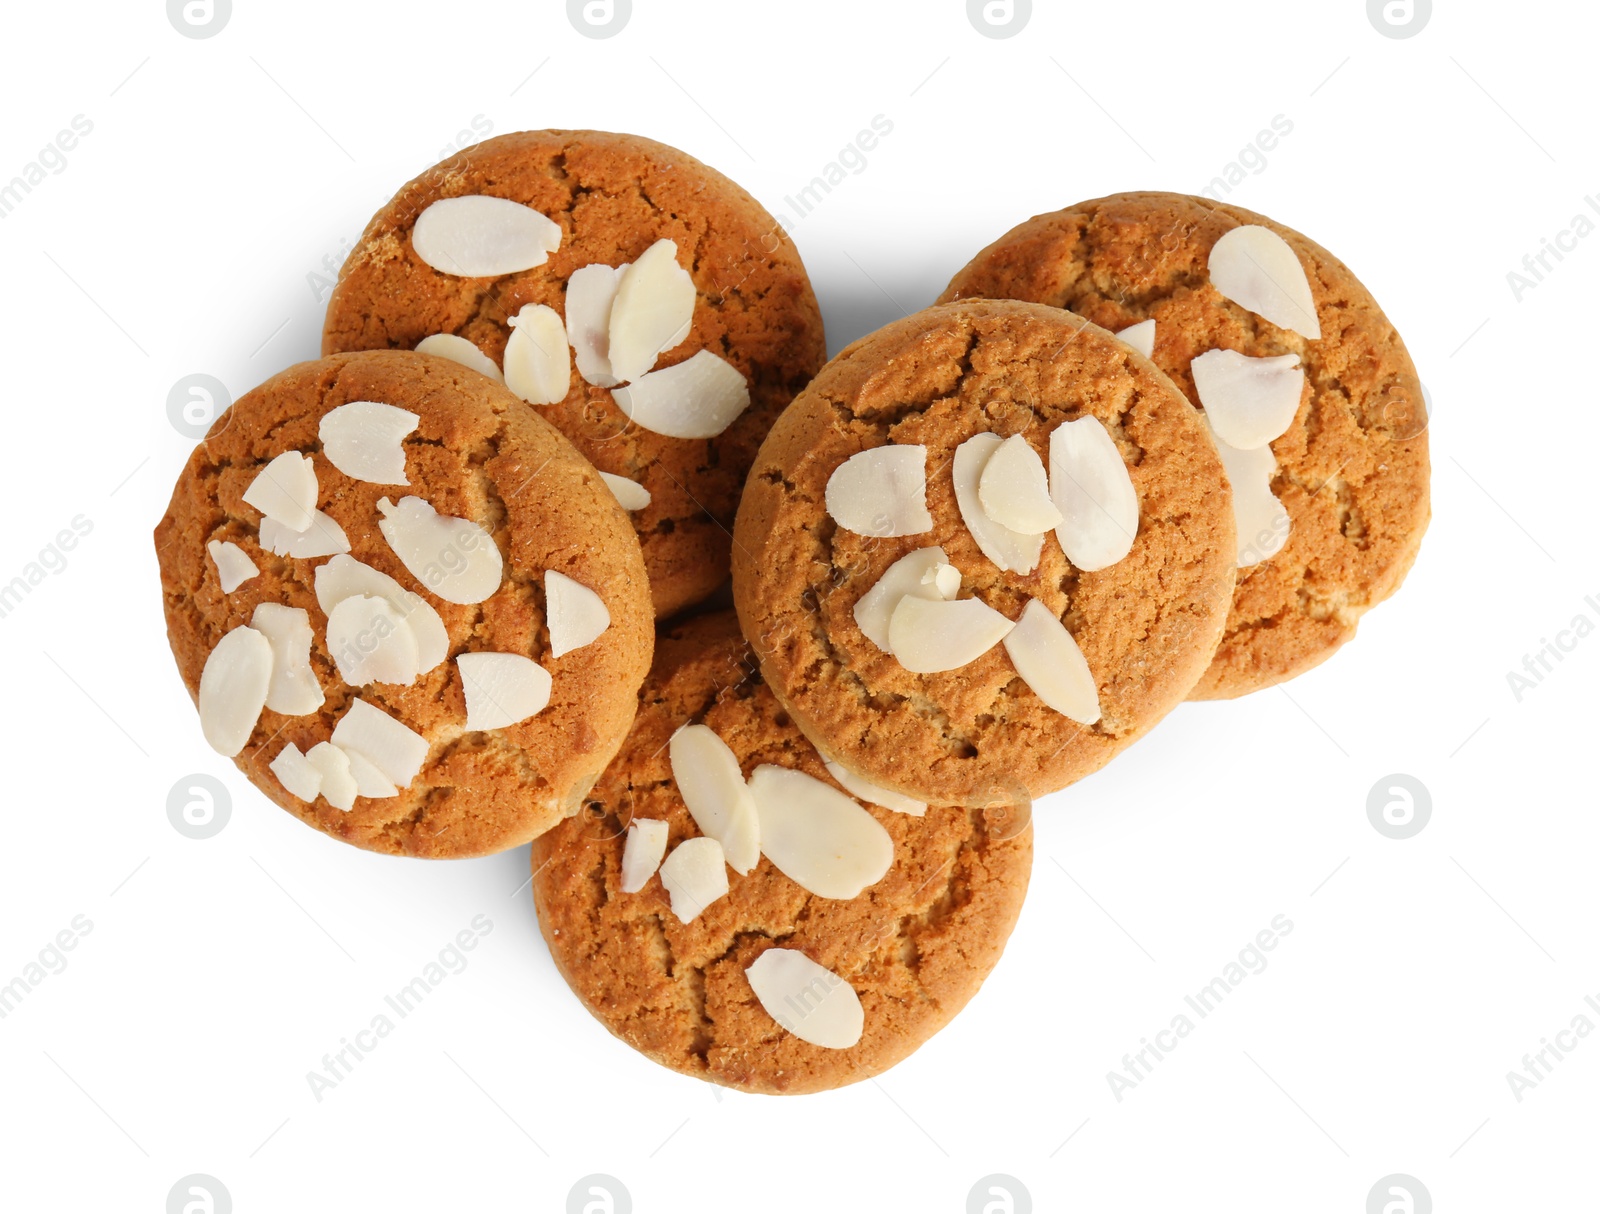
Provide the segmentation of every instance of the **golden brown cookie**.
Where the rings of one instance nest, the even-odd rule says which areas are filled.
[[[197,696],[208,659],[223,636],[255,621],[258,604],[304,609],[311,631],[308,663],[325,702],[298,715],[262,710],[235,762],[270,799],[324,833],[373,851],[437,858],[484,855],[525,843],[570,813],[611,758],[629,728],[653,646],[652,616],[639,546],[624,514],[591,465],[561,435],[502,387],[449,361],[408,353],[386,351],[338,355],[291,367],[240,398],[215,424],[184,467],[155,536],[170,641],[185,685]],[[390,600],[399,612],[414,607],[413,593],[444,627],[436,640],[443,659],[411,682],[351,685],[342,679],[317,591],[317,570],[353,558],[401,584]],[[292,795],[270,765],[291,744],[304,754],[329,737],[359,699],[425,739],[421,771],[393,796],[358,796],[347,813],[319,794],[308,800]],[[428,582],[460,599],[454,585],[408,569],[380,530],[380,499],[422,498],[441,515],[469,520],[487,531],[504,564],[498,587],[479,603],[447,602]],[[268,463],[286,452],[308,453],[316,482],[316,503],[348,540],[348,556],[299,558],[272,554],[262,536],[263,513],[242,499]],[[372,483],[341,473],[323,448],[322,419],[342,405],[363,400],[396,406],[417,415],[416,429],[402,441],[406,485]],[[499,728],[469,729],[459,656],[481,652],[512,653],[537,662],[550,676],[548,705],[529,719]],[[564,574],[598,594],[611,620],[597,640],[552,658],[546,607],[546,571]],[[209,544],[232,544],[259,571],[225,594]],[[339,647],[343,662],[391,642],[397,626],[380,604],[380,624]],[[422,615],[404,623],[427,646]],[[441,568],[454,560],[441,549]]]
[[[818,747],[874,783],[942,804],[975,804],[1052,792],[1101,767],[1185,698],[1210,661],[1233,593],[1231,501],[1216,452],[1183,395],[1152,364],[1096,326],[1058,309],[1006,300],[935,306],[886,327],[840,352],[784,413],[757,457],[735,527],[735,605],[770,685]],[[1108,431],[1138,500],[1137,530],[1126,556],[1092,573],[1073,567],[1053,534],[1046,534],[1032,573],[1005,572],[977,546],[952,486],[957,446],[983,432],[1022,437],[1044,463],[1056,428],[1081,417]],[[946,673],[914,673],[862,631],[856,607],[897,559],[937,544],[961,575],[960,598],[976,598],[1013,622],[1036,600],[1071,633],[1098,691],[1099,721],[1083,725],[1048,706],[1022,677],[1005,643]],[[889,539],[870,538],[841,527],[824,504],[831,476],[850,458],[885,445],[924,445],[930,531]]]
[[[771,422],[826,358],[821,315],[798,252],[780,226],[752,197],[728,178],[678,150],[640,137],[592,131],[533,131],[501,135],[458,153],[411,181],[373,218],[343,268],[328,307],[322,351],[414,347],[432,334],[453,334],[467,339],[500,365],[511,330],[507,321],[526,305],[544,304],[563,314],[569,277],[584,266],[629,264],[658,239],[672,239],[697,292],[691,332],[655,363],[659,371],[707,349],[735,366],[747,379],[751,404],[730,427],[710,439],[670,438],[629,422],[607,388],[592,386],[574,368],[566,398],[539,411],[603,471],[640,482],[652,497],[649,505],[631,515],[643,547],[657,617],[665,618],[706,596],[728,575],[730,529],[745,473]],[[420,260],[411,238],[416,218],[438,199],[475,194],[511,199],[533,208],[560,225],[560,246],[536,268],[495,278],[459,277],[439,272]]]
[[[1413,364],[1396,330],[1346,265],[1300,233],[1238,207],[1174,193],[1120,194],[1029,219],[985,249],[953,278],[942,299],[1015,298],[1068,308],[1113,331],[1155,319],[1154,361],[1199,406],[1190,362],[1207,351],[1224,348],[1253,358],[1296,354],[1305,370],[1306,386],[1294,422],[1270,445],[1278,466],[1270,487],[1288,513],[1290,528],[1284,547],[1265,560],[1241,569],[1225,637],[1192,698],[1230,698],[1289,679],[1324,660],[1354,635],[1360,615],[1395,591],[1415,558],[1429,518],[1429,465],[1424,398]],[[1224,297],[1211,282],[1207,262],[1219,237],[1242,225],[1262,225],[1286,240],[1306,271],[1322,336],[1315,340],[1278,325]]]
[[[662,636],[631,735],[579,814],[534,842],[533,887],[539,920],[557,966],[588,1009],[616,1036],[664,1066],[727,1086],[765,1093],[811,1093],[868,1078],[901,1061],[960,1011],[993,968],[1019,913],[1032,864],[1032,826],[1003,812],[930,807],[922,817],[866,806],[893,839],[893,863],[884,876],[853,899],[814,896],[763,859],[746,875],[728,872],[729,891],[686,924],[673,914],[658,871],[638,893],[621,893],[620,868],[628,826],[636,819],[665,821],[671,848],[700,834],[673,779],[668,740],[682,725],[702,722],[728,743],[746,776],[762,763],[792,768],[833,784],[820,759],[764,684],[731,612],[697,617]],[[859,1042],[847,1048],[824,1048],[792,1035],[763,1008],[745,972],[758,957],[775,948],[798,951],[851,986],[864,1014]]]

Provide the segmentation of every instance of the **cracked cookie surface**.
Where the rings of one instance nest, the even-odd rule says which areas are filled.
[[[625,737],[652,651],[653,624],[640,549],[626,517],[595,471],[564,438],[502,387],[446,360],[386,351],[339,355],[293,366],[240,398],[215,424],[187,461],[155,535],[169,639],[191,697],[213,646],[264,602],[306,609],[313,633],[310,661],[327,702],[313,714],[289,717],[266,709],[235,763],[270,799],[319,831],[372,851],[436,858],[482,855],[519,845],[552,826],[576,806]],[[314,571],[327,560],[275,557],[258,542],[259,512],[241,500],[252,479],[275,456],[291,449],[311,455],[318,483],[318,507],[343,527],[354,558],[391,576],[435,607],[449,635],[449,658],[410,685],[373,684],[357,689],[343,682],[326,646],[326,619],[315,598]],[[392,798],[358,798],[350,812],[299,800],[284,789],[268,765],[288,742],[304,751],[324,740],[355,698],[365,699],[429,739],[429,756],[409,788]],[[505,560],[502,584],[486,601],[471,606],[444,602],[407,571],[379,531],[378,498],[422,497],[443,514],[473,519],[491,533]],[[418,428],[404,440],[408,487],[354,480],[335,469],[320,449],[319,420],[336,406],[363,399],[392,404],[419,414]],[[537,715],[513,727],[469,732],[456,656],[467,651],[512,651],[538,660],[554,677],[550,703]],[[542,575],[551,568],[569,575],[600,594],[612,620],[596,642],[558,658],[550,658]],[[209,540],[231,541],[245,551],[261,572],[225,595],[206,547]]]

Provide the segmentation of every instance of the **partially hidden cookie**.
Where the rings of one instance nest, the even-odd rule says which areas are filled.
[[[588,1009],[617,1037],[665,1067],[730,1087],[765,1093],[810,1093],[869,1078],[906,1057],[961,1010],[996,963],[1020,911],[1033,857],[1030,820],[1006,812],[930,807],[920,817],[849,798],[765,684],[730,612],[695,618],[661,637],[633,731],[580,814],[534,842],[533,887],[539,921],[557,966]],[[707,781],[716,774],[720,754],[729,805],[748,776],[763,854],[752,863],[733,812],[719,829],[726,852],[702,829]],[[713,853],[712,890],[701,904],[666,888],[683,856],[698,848]],[[819,866],[817,854],[830,849],[838,868]]]
[[[1245,379],[1257,378],[1251,409],[1281,389],[1290,396],[1265,429],[1245,421],[1227,455],[1240,513],[1240,570],[1235,599],[1221,646],[1193,698],[1229,698],[1280,682],[1321,663],[1355,634],[1359,617],[1396,590],[1415,557],[1429,518],[1429,463],[1424,392],[1401,337],[1354,274],[1333,255],[1297,232],[1242,208],[1178,194],[1152,192],[1114,195],[1027,220],[982,251],[953,278],[942,299],[1013,298],[1066,307],[1113,331],[1129,330],[1194,404],[1212,416]]]
[[[243,396],[217,421],[187,461],[155,536],[169,637],[184,684],[197,699],[204,736],[274,802],[323,833],[373,851],[438,858],[484,855],[525,843],[574,810],[626,736],[653,647],[653,622],[640,549],[627,518],[592,466],[558,432],[499,385],[452,362],[410,353],[384,351],[339,355],[293,366]]]
[[[646,138],[605,132],[551,130],[505,134],[463,150],[411,180],[374,216],[343,267],[328,305],[322,351],[422,347],[499,376],[563,433],[614,483],[640,537],[657,617],[668,617],[710,594],[728,575],[730,530],[746,471],[771,422],[826,358],[821,315],[799,254],[779,224],[741,187],[689,155]]]
[[[818,747],[874,783],[941,804],[987,804],[1048,794],[1101,767],[1186,697],[1211,660],[1232,597],[1234,537],[1230,498],[1220,462],[1195,412],[1157,367],[1099,327],[1055,308],[1006,300],[933,306],[862,339],[836,356],[781,417],[756,459],[735,528],[734,595],[740,618],[771,688]]]

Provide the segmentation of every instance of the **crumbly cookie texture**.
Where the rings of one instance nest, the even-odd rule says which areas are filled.
[[[982,804],[1043,795],[1101,767],[1185,698],[1210,661],[1234,591],[1232,503],[1218,458],[1194,409],[1150,362],[1098,327],[1059,309],[1008,300],[940,305],[893,324],[841,351],[783,415],[756,459],[735,528],[734,591],[738,612],[771,687],[819,747],[876,784],[939,804]],[[1090,415],[1104,424],[1126,459],[1139,501],[1139,529],[1129,555],[1095,573],[1075,569],[1050,535],[1031,574],[1004,573],[981,553],[958,510],[950,468],[956,447],[977,433],[1023,434],[1042,459],[1059,424]],[[953,672],[914,675],[860,632],[853,607],[896,559],[936,544],[963,576],[963,597],[973,594],[1014,622],[1035,597],[1071,630],[1097,682],[1102,715],[1093,726],[1077,725],[1043,703],[1023,682],[1002,645]],[[893,539],[869,539],[837,527],[823,507],[825,487],[834,469],[856,452],[890,442],[927,446],[927,504],[935,522],[932,531]]]
[[[533,889],[541,927],[557,965],[589,1010],[616,1036],[664,1066],[727,1086],[766,1093],[802,1093],[834,1088],[878,1074],[912,1052],[965,1006],[997,961],[1020,910],[1032,862],[1032,827],[998,810],[931,809],[921,818],[867,806],[894,839],[894,862],[885,877],[853,899],[832,901],[809,894],[763,859],[747,876],[730,875],[730,891],[688,924],[674,917],[658,877],[636,894],[620,893],[620,868],[627,825],[635,818],[667,821],[671,847],[699,833],[674,784],[666,746],[673,732],[688,722],[704,722],[732,747],[747,777],[759,764],[778,764],[833,784],[818,756],[764,684],[731,612],[696,618],[661,637],[633,731],[580,814],[534,842]],[[761,1007],[744,971],[771,946],[799,950],[857,991],[866,1023],[859,1043],[845,1049],[818,1048],[787,1032]]]
[[[567,281],[587,264],[629,264],[660,238],[676,241],[679,262],[692,274],[697,295],[691,332],[654,364],[659,372],[707,349],[732,364],[748,381],[751,404],[726,431],[710,439],[672,439],[631,424],[606,390],[573,375],[565,399],[538,410],[602,470],[643,484],[651,503],[631,516],[644,550],[656,612],[663,619],[709,595],[728,574],[731,525],[746,471],[773,419],[825,361],[821,314],[797,250],[774,219],[735,183],[681,151],[640,137],[591,131],[535,131],[503,135],[462,151],[407,183],[370,223],[345,264],[329,302],[322,351],[413,347],[433,333],[460,335],[500,364],[511,331],[508,321],[526,305],[547,305],[564,315]],[[454,277],[433,270],[418,257],[409,238],[417,217],[437,199],[480,193],[513,199],[541,212],[561,226],[561,245],[538,267],[496,279]]]
[[[438,858],[488,854],[525,843],[573,811],[625,737],[653,646],[652,614],[639,547],[627,518],[595,471],[561,435],[498,384],[444,359],[387,351],[339,355],[291,367],[240,398],[214,425],[185,465],[155,536],[169,637],[183,681],[194,696],[206,658],[225,632],[250,621],[258,603],[305,608],[312,626],[311,666],[327,698],[320,710],[300,717],[264,711],[235,763],[270,799],[324,833],[373,851]],[[409,685],[343,683],[326,643],[327,618],[318,605],[313,573],[325,560],[276,557],[259,542],[259,515],[241,496],[270,459],[288,449],[310,453],[319,487],[318,506],[343,528],[355,558],[394,578],[435,607],[448,632],[450,657]],[[267,765],[290,743],[304,752],[324,741],[355,699],[366,700],[429,739],[429,755],[418,777],[395,798],[357,799],[349,813],[291,796]],[[443,514],[475,519],[489,529],[506,562],[500,588],[482,603],[461,606],[438,598],[408,572],[380,532],[379,498],[417,494]],[[410,485],[403,488],[354,480],[336,470],[320,448],[319,422],[331,409],[356,400],[398,405],[419,414],[418,428],[403,442]],[[508,728],[469,732],[457,654],[476,651],[518,652],[543,664],[554,678],[550,703],[538,715]],[[606,600],[612,624],[595,642],[562,658],[550,658],[543,576],[552,568],[580,580]],[[225,594],[206,546],[212,540],[236,543],[260,569],[260,574]]]
[[[1114,331],[1150,318],[1156,321],[1153,361],[1199,406],[1189,363],[1198,355],[1222,347],[1253,357],[1297,354],[1310,386],[1289,429],[1270,445],[1279,466],[1271,487],[1292,520],[1286,545],[1274,557],[1241,571],[1224,639],[1192,698],[1229,698],[1284,681],[1320,663],[1354,635],[1360,616],[1395,591],[1415,558],[1429,518],[1429,462],[1424,399],[1414,365],[1393,325],[1345,264],[1297,232],[1241,208],[1181,195],[1154,192],[1117,195],[1032,218],[987,247],[953,278],[942,299],[1015,298],[1068,308]],[[1245,224],[1266,226],[1290,244],[1307,273],[1323,336],[1314,341],[1277,326],[1218,294],[1206,270],[1211,248],[1224,233]]]

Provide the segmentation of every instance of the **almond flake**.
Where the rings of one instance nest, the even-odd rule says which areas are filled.
[[[942,547],[934,546],[913,551],[890,565],[871,588],[858,600],[853,610],[854,619],[864,635],[882,651],[891,652],[888,635],[890,620],[901,599],[909,594],[931,599],[953,599],[960,590],[960,574],[947,561]]]
[[[885,828],[859,804],[827,784],[803,772],[766,763],[757,767],[750,777],[749,788],[757,809],[761,852],[789,878],[818,897],[848,900],[883,878],[894,860],[894,843]]]
[[[358,795],[363,797],[379,799],[397,796],[399,790],[373,763],[359,752],[343,750],[348,762],[349,773],[355,782]]]
[[[324,616],[330,614],[339,602],[356,595],[386,598],[405,619],[417,642],[419,673],[427,673],[444,661],[448,654],[449,638],[438,612],[419,595],[405,589],[393,578],[347,555],[341,554],[317,568],[314,573],[315,594]]]
[[[785,1030],[810,1044],[829,1049],[847,1049],[859,1043],[864,1027],[864,1012],[858,996],[848,983],[798,950],[776,946],[767,949],[745,969],[747,980],[764,1010]]]
[[[503,356],[504,383],[514,394],[534,405],[555,404],[564,399],[571,385],[571,365],[565,329],[560,315],[547,305],[527,304],[508,321],[511,331]]]
[[[884,538],[920,534],[932,530],[933,521],[926,504],[926,447],[921,445],[890,445],[862,450],[839,465],[830,476],[825,491],[825,509],[840,527],[860,535]]]
[[[1147,358],[1152,357],[1156,332],[1156,320],[1150,318],[1116,332],[1115,336]]]
[[[332,742],[344,750],[358,752],[371,761],[386,778],[401,788],[408,787],[422,767],[429,750],[428,741],[405,725],[369,703],[355,699],[332,731]]]
[[[1128,468],[1116,444],[1104,425],[1094,416],[1084,416],[1058,426],[1050,437],[1050,486],[1052,498],[1063,518],[1055,533],[1065,555],[1078,568],[1092,573],[1120,561],[1131,549],[1138,530],[1139,502]]]
[[[709,350],[701,350],[683,362],[639,376],[627,386],[614,388],[611,395],[621,412],[642,428],[671,438],[701,439],[719,436],[748,408],[750,397],[745,377],[737,368]]]
[[[550,637],[552,658],[557,658],[591,643],[607,630],[610,623],[610,616],[604,602],[596,592],[571,578],[554,570],[547,570],[544,579],[546,602],[546,621]]]
[[[1002,640],[1013,626],[1010,620],[977,598],[951,601],[935,601],[909,595],[901,599],[890,619],[889,637],[893,654],[902,667],[914,673],[936,673],[957,669],[977,659]]]
[[[920,817],[926,813],[927,803],[875,785],[845,768],[842,764],[832,760],[825,760],[825,766],[830,775],[850,793],[867,802],[892,811]]]
[[[503,382],[502,373],[493,360],[471,341],[458,335],[441,333],[424,338],[415,348],[416,352],[447,359],[462,365],[498,382]]]
[[[280,783],[290,794],[307,803],[314,802],[320,792],[322,780],[321,772],[315,765],[311,764],[297,746],[292,743],[286,745],[270,763],[269,768],[277,777]]]
[[[609,328],[614,299],[622,275],[629,267],[592,264],[575,271],[568,279],[565,298],[565,323],[578,371],[585,381],[596,386],[608,388],[616,386],[620,381],[613,371],[609,358]]]
[[[242,495],[242,500],[291,532],[302,533],[312,526],[319,490],[311,458],[293,451],[278,455],[259,472]]]
[[[214,750],[228,758],[237,755],[248,741],[265,706],[273,667],[272,647],[267,638],[251,627],[239,626],[226,633],[209,654],[203,668],[198,691],[198,709],[204,737]]]
[[[1306,380],[1297,355],[1289,354],[1258,358],[1249,357],[1232,350],[1213,349],[1192,360],[1191,372],[1200,401],[1212,428],[1223,441],[1244,451],[1266,446],[1288,430],[1298,410]]]
[[[1031,573],[1038,563],[1043,544],[1043,534],[1026,534],[1015,531],[990,517],[983,507],[979,489],[982,473],[989,460],[1005,440],[992,433],[982,433],[967,439],[956,448],[951,467],[953,485],[962,519],[981,553],[1003,571],[1024,574]]]
[[[1322,336],[1313,297],[1303,265],[1287,241],[1271,229],[1258,225],[1244,225],[1226,232],[1213,246],[1207,263],[1211,282],[1220,294],[1281,327],[1315,340]]]
[[[319,437],[323,445],[323,454],[337,470],[354,479],[377,484],[406,485],[404,439],[416,429],[420,420],[416,413],[380,402],[355,400],[330,410],[319,422]]]
[[[458,655],[456,662],[463,684],[468,730],[489,730],[515,725],[536,715],[548,705],[552,687],[551,675],[530,658],[520,654],[491,652],[473,652]]]
[[[637,260],[620,273],[610,310],[607,354],[615,379],[626,382],[638,379],[653,367],[658,356],[683,341],[691,326],[697,291],[688,272],[677,263],[677,243],[667,238],[653,243]]]
[[[759,825],[755,805],[735,754],[714,731],[701,723],[682,726],[670,739],[669,755],[673,776],[682,798],[703,835],[716,839],[722,845],[728,864],[741,875],[748,874],[760,860]]]
[[[386,497],[378,501],[380,531],[406,569],[428,590],[447,602],[468,605],[484,601],[498,589],[503,575],[503,558],[492,537],[479,524],[467,519],[439,515],[426,500],[408,495],[395,504]]]
[[[668,822],[634,817],[628,827],[620,869],[620,888],[622,893],[629,894],[641,891],[661,865],[669,837]]]
[[[628,511],[637,511],[648,507],[652,499],[651,494],[639,483],[627,478],[601,471],[600,476],[622,507]]]
[[[723,849],[715,839],[702,836],[683,840],[659,867],[661,883],[670,896],[672,913],[682,922],[687,923],[698,917],[707,906],[728,893],[729,887]]]
[[[262,518],[259,529],[259,539],[263,548],[275,555],[297,559],[312,559],[350,552],[349,540],[340,525],[330,516],[319,510],[314,515],[310,527],[302,532],[294,532],[271,518]]]
[[[217,569],[220,587],[225,594],[231,594],[240,585],[259,574],[259,569],[247,554],[232,541],[220,541],[212,540],[207,543],[207,550]]]
[[[435,201],[418,216],[411,233],[412,247],[423,262],[441,273],[464,277],[497,277],[541,266],[560,245],[561,229],[555,222],[532,208],[508,199],[482,195],[468,195]]]
[[[1063,517],[1051,501],[1043,461],[1023,436],[1018,433],[1004,440],[984,464],[979,480],[978,491],[981,507],[990,519],[1012,531],[1025,535],[1041,535],[1060,524]]]
[[[1020,677],[1048,707],[1083,725],[1094,725],[1101,717],[1096,683],[1085,658],[1072,635],[1044,603],[1035,598],[1030,600],[1015,627],[1008,633],[1003,642]]]
[[[306,760],[318,773],[321,794],[333,808],[348,812],[353,807],[358,791],[357,781],[350,771],[350,760],[348,754],[336,744],[325,741],[314,745],[306,754]]]
[[[267,638],[272,648],[273,666],[265,707],[273,711],[287,715],[305,715],[316,711],[324,704],[325,696],[308,659],[313,636],[308,613],[305,609],[272,603],[261,603],[255,608],[250,625]]]
[[[1277,472],[1277,461],[1270,447],[1242,450],[1233,447],[1221,440],[1213,431],[1212,435],[1232,491],[1232,499],[1237,541],[1237,566],[1245,568],[1269,559],[1283,548],[1291,528],[1291,520],[1281,501],[1272,493],[1271,484]]]
[[[415,636],[401,611],[386,598],[358,594],[342,599],[328,615],[325,641],[327,649],[344,681],[354,687],[373,683],[409,685],[420,675],[419,653]]]

